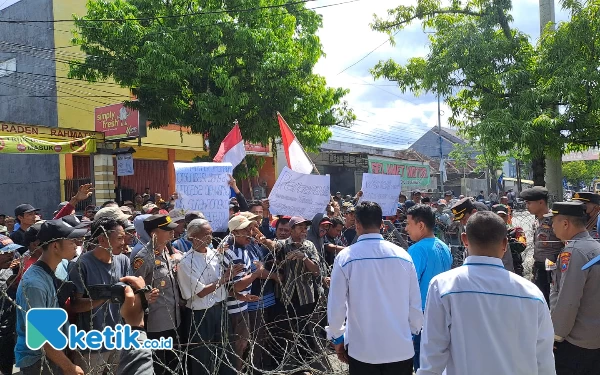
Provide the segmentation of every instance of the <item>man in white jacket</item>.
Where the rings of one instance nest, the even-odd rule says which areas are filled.
[[[331,279],[327,311],[329,325],[327,329],[329,338],[333,340],[338,357],[342,361],[348,363],[350,375],[361,374],[379,374],[412,375],[412,365],[414,354],[412,335],[420,332],[423,320],[420,291],[416,273],[411,257],[405,250],[383,239],[380,233],[382,221],[382,209],[377,203],[363,202],[355,208],[356,229],[359,236],[357,242],[341,251],[335,258]]]
[[[507,245],[506,224],[497,214],[487,211],[476,213],[469,218],[462,239],[468,249],[469,256],[465,261],[464,265],[434,277],[429,285],[421,343],[421,366],[417,375],[441,375],[446,368],[447,375],[555,375],[553,352],[554,332],[550,314],[543,294],[536,285],[505,269],[501,260]]]

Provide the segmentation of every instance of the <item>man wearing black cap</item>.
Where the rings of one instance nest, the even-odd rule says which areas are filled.
[[[591,192],[578,192],[573,195],[572,200],[581,202],[585,204],[587,218],[587,222],[586,227],[592,238],[598,238],[598,232],[597,223],[599,218],[600,208],[600,194],[596,194]]]
[[[589,261],[600,255],[600,244],[591,237],[586,229],[585,206],[579,202],[559,202],[553,204],[552,211],[546,216],[551,219],[554,232],[558,238],[567,243],[560,254],[552,272],[552,285],[550,297],[550,305],[555,337],[555,359],[557,375],[590,374],[600,374],[600,325],[597,320],[600,309],[600,266],[585,267]]]
[[[548,205],[548,191],[545,187],[535,186],[535,187],[523,190],[519,196],[526,202],[526,206],[529,212],[537,217],[533,227],[534,235],[534,250],[533,281],[543,293],[547,302],[549,302],[550,282],[549,271],[553,271],[547,267],[546,260],[555,263],[558,255],[563,247],[562,242],[556,237],[552,228],[552,219],[544,216],[549,212]]]
[[[34,224],[36,220],[36,216],[40,209],[35,208],[29,204],[22,204],[18,206],[14,209],[16,221],[19,225],[19,229],[14,231],[10,236],[13,242],[20,245],[24,245],[24,236],[25,232],[30,226]]]
[[[480,202],[474,202],[468,197],[458,201],[452,209],[452,212],[454,216],[454,221],[459,221],[463,227],[466,226],[468,219],[474,214],[479,211],[489,211],[486,205]],[[514,268],[511,250],[507,247],[502,259],[505,269],[514,272]],[[453,257],[453,263],[452,267],[455,268],[458,261],[462,266],[463,257],[465,254],[459,250],[455,250],[456,247],[452,247],[451,250]]]
[[[63,307],[67,298],[63,294],[70,284],[61,284],[59,294],[55,282],[54,271],[64,259],[71,260],[76,254],[77,244],[75,240],[81,238],[87,233],[87,229],[74,228],[62,220],[51,220],[43,223],[38,234],[43,251],[38,262],[31,266],[24,275],[18,287],[16,298],[16,303],[21,307],[17,311],[17,341],[15,349],[16,365],[23,375],[54,373],[72,374],[84,375],[81,368],[73,364],[62,351],[54,349],[49,343],[45,343],[42,347],[44,351],[29,349],[26,343],[25,329],[26,325],[26,312],[32,308],[56,308]],[[49,361],[43,360],[45,355]],[[67,324],[62,327],[67,330]]]
[[[150,215],[143,221],[144,229],[149,235],[151,239],[149,243],[137,253],[133,260],[132,265],[134,275],[143,277],[148,285],[159,290],[159,296],[156,302],[150,304],[147,325],[148,338],[156,339],[172,337],[175,345],[181,343],[177,331],[181,322],[180,311],[180,292],[175,270],[177,258],[170,254],[167,244],[173,240],[174,232],[178,225],[172,221],[170,215]],[[156,375],[169,374],[178,367],[179,361],[176,352],[164,350],[156,350],[154,354],[154,370]]]

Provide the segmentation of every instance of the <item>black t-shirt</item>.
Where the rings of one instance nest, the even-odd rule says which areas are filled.
[[[25,231],[20,228],[19,229],[13,232],[10,236],[11,240],[16,244],[23,246],[25,245]],[[23,252],[27,250],[28,249],[23,249]]]

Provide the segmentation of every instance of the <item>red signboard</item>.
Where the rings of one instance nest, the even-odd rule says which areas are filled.
[[[104,132],[106,140],[110,140],[134,138],[138,137],[140,133],[140,126],[139,111],[125,107],[122,103],[112,105],[95,109],[95,130],[98,132]]]

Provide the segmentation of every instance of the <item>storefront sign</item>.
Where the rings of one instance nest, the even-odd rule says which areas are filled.
[[[7,123],[6,123],[0,122],[0,136],[6,135],[9,136],[31,136],[35,138],[51,141],[66,141],[72,139],[94,138],[98,141],[103,141],[104,137],[103,133],[74,129],[51,127]]]
[[[430,183],[430,168],[429,164],[425,163],[395,159],[378,158],[369,156],[368,159],[368,173],[378,174],[397,175],[401,177],[402,183],[402,188],[406,191],[411,191],[417,189],[425,189]]]
[[[27,136],[8,136],[0,135],[0,154],[88,154],[96,152],[96,140],[91,137],[80,139],[69,140],[56,142],[52,142]]]
[[[267,146],[260,144],[256,144],[248,142],[245,142],[245,150],[247,155],[254,155],[271,156],[270,150],[269,146]]]
[[[112,140],[119,140],[135,138],[140,135],[140,116],[139,111],[125,107],[122,103],[112,105],[95,109],[95,131],[104,133],[107,141]]]

